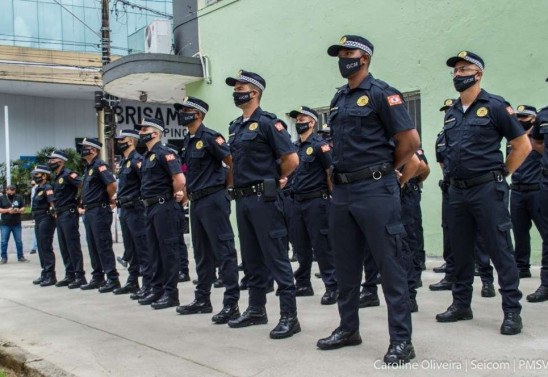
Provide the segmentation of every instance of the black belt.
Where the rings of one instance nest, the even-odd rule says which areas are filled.
[[[167,195],[160,195],[162,196],[158,196],[141,200],[144,206],[148,208],[149,207],[156,204],[163,204],[171,199],[172,199],[172,197]]]
[[[56,207],[55,210],[56,214],[60,214],[65,212],[67,211],[71,211],[71,213],[77,212],[76,211],[76,205],[72,204],[70,205],[69,205],[61,207]]]
[[[255,195],[261,195],[264,191],[264,185],[261,183],[247,187],[245,187],[233,188],[232,193],[231,195],[233,199],[238,199],[244,197]]]
[[[133,207],[140,204],[142,200],[138,197],[121,197],[115,201],[118,207],[127,208]]]
[[[420,190],[420,186],[417,184],[408,182],[408,183],[405,184],[402,190],[403,192],[407,193],[411,193],[415,191],[419,191]]]
[[[451,178],[450,180],[450,184],[458,188],[463,189],[469,188],[483,184],[491,181],[504,182],[504,177],[501,171],[493,171],[471,179],[459,180]]]
[[[44,214],[50,214],[50,210],[49,209],[46,209],[42,210],[32,210],[32,215],[34,216]]]
[[[222,190],[225,189],[225,185],[215,185],[217,186],[213,186],[203,189],[194,191],[188,194],[189,200],[193,201],[198,200],[212,194]]]
[[[343,173],[335,172],[333,175],[334,183],[339,184],[346,184],[366,179],[372,178],[379,181],[383,176],[393,172],[394,168],[392,164],[387,163],[381,165],[369,167],[358,171]]]
[[[546,168],[542,167],[542,172],[544,176],[548,176],[548,168]]]
[[[510,187],[512,190],[517,191],[524,192],[540,190],[540,184],[511,184]]]
[[[87,204],[83,206],[85,210],[88,210],[93,209],[98,207],[107,208],[108,204],[109,203],[103,202],[99,202],[95,203]]]
[[[315,191],[306,193],[294,193],[293,196],[295,200],[299,201],[310,200],[308,199],[322,198],[327,199],[328,195],[329,195],[327,191],[325,190],[319,190]]]
[[[440,182],[438,183],[441,190],[446,193],[449,187],[450,183],[449,179],[443,179],[438,181]]]

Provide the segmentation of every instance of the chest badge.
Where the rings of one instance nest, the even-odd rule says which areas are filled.
[[[488,109],[485,107],[481,107],[476,111],[476,115],[480,117],[485,117],[488,113]]]
[[[128,169],[131,165],[131,161],[127,161],[126,166]]]
[[[259,123],[255,122],[251,124],[250,124],[248,128],[249,130],[253,131],[257,129],[258,125],[258,124]]]
[[[154,161],[155,157],[155,154],[153,154],[149,157],[149,161]]]
[[[369,99],[368,96],[364,95],[360,97],[357,100],[356,104],[361,107],[365,106],[369,103]]]
[[[39,191],[41,192],[38,192],[38,196],[42,196],[43,195],[43,191]]]
[[[92,170],[94,169],[90,169],[88,173],[89,176],[92,176],[94,171]]]
[[[64,183],[64,179],[62,177],[58,179],[57,183],[60,185]]]
[[[198,150],[202,149],[204,145],[202,140],[198,140],[195,145],[196,149]]]
[[[313,149],[312,147],[308,147],[306,150],[306,154],[308,155],[312,155],[313,153]]]

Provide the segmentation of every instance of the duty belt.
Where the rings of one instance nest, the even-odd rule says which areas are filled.
[[[50,210],[48,209],[45,209],[41,210],[32,210],[32,215],[35,216],[43,214],[50,214]]]
[[[483,184],[493,180],[499,182],[504,182],[504,177],[501,171],[491,171],[491,172],[469,179],[461,180],[450,178],[450,184],[458,188],[463,189],[469,188]]]
[[[293,196],[295,200],[299,201],[310,200],[308,199],[322,198],[327,199],[329,194],[328,194],[327,190],[319,190],[315,191],[306,193],[294,193]]]
[[[238,199],[243,197],[255,195],[259,195],[260,196],[264,191],[264,186],[262,183],[258,183],[258,184],[247,187],[243,187],[235,188],[232,191],[231,195],[233,199]]]
[[[438,183],[441,190],[445,193],[446,193],[449,187],[450,183],[449,179],[445,178],[441,180],[439,180],[439,183]]]
[[[144,206],[148,208],[149,207],[156,204],[163,204],[171,199],[172,199],[172,197],[167,195],[160,195],[162,196],[158,196],[141,200]]]
[[[131,197],[125,196],[127,197],[121,197],[116,200],[116,203],[118,207],[127,208],[133,207],[140,204],[142,200],[138,197]]]
[[[408,182],[408,183],[405,184],[402,191],[407,193],[411,193],[415,191],[419,191],[420,190],[420,186],[417,184]]]
[[[203,189],[194,191],[188,194],[189,199],[192,201],[198,200],[212,194],[222,190],[225,189],[225,185],[215,185],[217,186],[213,186]]]
[[[540,184],[536,183],[538,184],[512,184],[511,183],[510,188],[515,191],[526,192],[540,190]]]
[[[95,203],[87,204],[83,206],[85,210],[88,210],[93,209],[98,207],[107,208],[108,204],[109,203],[103,202],[99,202]]]
[[[544,176],[548,176],[548,168],[546,168],[542,167],[542,172]]]
[[[385,175],[393,173],[394,169],[392,164],[387,163],[381,165],[369,167],[364,169],[352,172],[348,172],[344,173],[337,172],[333,173],[334,183],[339,184],[346,184],[354,182],[371,178],[375,180],[379,180]]]
[[[63,212],[70,211],[72,213],[76,212],[76,205],[72,204],[70,205],[69,205],[61,207],[56,207],[55,209],[55,213],[58,214],[65,213]]]

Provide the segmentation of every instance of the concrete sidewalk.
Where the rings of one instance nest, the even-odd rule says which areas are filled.
[[[452,376],[467,370],[470,374],[483,376],[534,375],[545,376],[548,371],[548,303],[530,304],[523,300],[524,331],[521,335],[509,337],[500,335],[499,328],[502,318],[499,294],[490,300],[479,296],[480,282],[476,283],[473,302],[474,320],[448,324],[436,323],[434,315],[445,310],[451,301],[450,292],[429,292],[427,286],[443,277],[430,269],[439,264],[439,260],[428,260],[428,270],[423,275],[424,287],[418,291],[419,312],[414,315],[414,343],[417,355],[415,362],[402,370],[386,370],[380,361],[388,346],[388,338],[385,302],[376,308],[361,309],[361,332],[364,344],[333,351],[318,351],[315,345],[318,338],[327,336],[338,324],[337,306],[321,306],[319,302],[323,289],[320,279],[313,278],[315,297],[298,298],[299,317],[304,331],[287,340],[270,340],[268,334],[278,321],[278,298],[269,293],[267,309],[270,321],[268,325],[237,329],[211,323],[211,315],[179,316],[171,309],[157,311],[139,305],[124,296],[54,287],[40,288],[30,282],[39,275],[38,257],[30,255],[31,263],[17,263],[11,254],[9,264],[0,267],[0,339],[10,342],[67,372],[80,376],[344,376],[362,375]],[[522,280],[521,288],[525,295],[534,291],[539,283],[539,270],[535,267],[532,279]],[[193,283],[179,284],[181,304],[189,303],[193,298]],[[221,309],[222,289],[214,289],[212,295],[214,312]],[[247,306],[248,293],[243,291],[240,307],[243,311]],[[57,255],[58,278],[63,278],[62,259]],[[25,242],[30,246],[30,228],[24,228]],[[122,255],[122,244],[115,244],[116,255]],[[127,277],[127,271],[121,269],[122,281]],[[191,273],[195,278],[194,265],[191,260]]]

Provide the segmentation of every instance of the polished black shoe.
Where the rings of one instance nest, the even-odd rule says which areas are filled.
[[[130,294],[130,299],[134,300],[138,300],[143,298],[145,297],[151,292],[149,287],[143,286],[137,292]]]
[[[317,278],[320,278],[321,280],[322,276],[320,272],[317,272],[313,275]]]
[[[450,281],[445,278],[443,278],[437,283],[436,283],[429,285],[429,289],[432,291],[452,290],[453,282]]]
[[[238,328],[250,326],[255,325],[259,325],[268,323],[268,319],[265,307],[258,307],[250,306],[238,317],[228,321],[228,326],[232,328]]]
[[[336,328],[329,337],[318,340],[317,347],[323,350],[328,350],[335,349],[347,346],[353,346],[361,344],[362,340],[358,330],[353,332],[345,331],[339,328]]]
[[[397,365],[406,363],[410,362],[411,359],[415,358],[415,353],[414,348],[411,341],[401,341],[397,342],[391,342],[387,352],[384,357],[384,363],[388,365]]]
[[[426,266],[425,262],[421,262],[420,266],[421,270],[421,271],[425,271],[426,270]]]
[[[239,285],[239,289],[242,290],[247,290],[248,288],[248,284],[247,282],[242,280]]]
[[[295,253],[293,253],[291,259],[290,257],[290,262],[298,262],[297,254]]]
[[[423,283],[421,279],[417,281],[415,287],[416,289],[417,287],[417,289],[422,287],[423,285]]]
[[[36,279],[32,281],[34,282],[31,282],[35,285],[39,285],[44,279],[44,277],[45,276],[41,275]]]
[[[439,322],[455,322],[461,320],[470,320],[474,317],[471,308],[459,308],[452,304],[445,312],[436,315],[436,320]]]
[[[74,281],[74,278],[66,277],[65,278],[59,281],[54,285],[57,287],[68,287],[68,285]]]
[[[102,280],[94,279],[92,278],[89,283],[85,284],[80,287],[80,289],[85,290],[90,290],[97,289],[106,283],[104,282],[106,281]]]
[[[152,308],[157,310],[164,309],[177,306],[180,304],[178,299],[176,298],[165,295],[164,294],[161,298],[151,304]]]
[[[519,313],[509,312],[505,313],[503,322],[500,329],[500,333],[504,335],[515,335],[520,333],[523,327],[521,317]]]
[[[481,292],[481,296],[486,298],[495,297],[496,295],[494,285],[491,283],[484,283],[482,286]]]
[[[212,322],[216,323],[217,324],[225,324],[229,322],[230,320],[238,318],[240,314],[239,308],[237,304],[232,304],[234,305],[225,305],[221,311],[212,317]]]
[[[333,304],[337,303],[338,295],[338,290],[334,289],[327,289],[321,299],[321,304],[324,305],[333,305]]]
[[[410,299],[410,309],[411,313],[415,313],[419,311],[418,306],[416,299]]]
[[[176,312],[182,315],[196,314],[205,313],[211,313],[213,309],[211,303],[209,299],[196,299],[188,305],[179,306],[176,308]]]
[[[30,254],[36,254],[37,252],[37,250],[36,249],[32,249],[29,253]]]
[[[75,289],[80,288],[84,285],[87,284],[87,281],[85,277],[80,277],[82,278],[76,278],[68,285],[68,289]]]
[[[119,256],[117,257],[116,258],[117,262],[123,266],[125,268],[129,267],[128,266],[128,262],[121,257]]]
[[[238,266],[238,270],[241,271],[243,271],[244,267],[243,269],[243,263],[240,263]]]
[[[105,293],[112,292],[112,291],[121,287],[120,281],[118,279],[112,280],[113,279],[108,279],[107,282],[98,289],[99,293]]]
[[[443,263],[442,265],[438,267],[434,267],[433,270],[436,273],[445,273],[446,271],[446,263]]]
[[[196,285],[198,284],[198,279],[193,279],[192,282],[195,286]]]
[[[57,282],[57,278],[56,280],[55,276],[47,276],[40,282],[40,286],[43,287],[55,285]]]
[[[219,278],[214,281],[213,286],[215,288],[220,288],[224,287],[223,279]]]
[[[145,296],[137,300],[140,305],[150,305],[158,300],[162,297],[162,294],[160,293],[155,293],[151,291],[149,291],[149,293]]]
[[[474,276],[480,276],[479,267],[476,263],[475,268]]]
[[[112,291],[114,295],[119,295],[126,294],[135,293],[139,291],[139,286],[138,282],[127,282],[123,287],[117,288]]]
[[[313,296],[314,294],[313,288],[310,286],[299,286],[301,287],[296,287],[295,296],[298,297]]]
[[[526,298],[528,302],[540,302],[547,301],[548,299],[548,287],[542,286],[542,285],[533,293],[528,295]]]
[[[525,270],[523,270],[519,271],[519,278],[531,278],[531,273],[529,269]]]
[[[380,301],[377,293],[372,293],[364,290],[360,293],[359,304],[359,308],[373,307],[378,306],[380,305]]]
[[[179,272],[178,277],[178,282],[185,282],[190,281],[190,277],[188,273],[183,272]]]
[[[281,339],[290,337],[295,334],[299,333],[301,330],[300,324],[296,314],[291,315],[283,313],[277,325],[270,333],[270,339]]]

